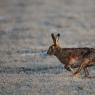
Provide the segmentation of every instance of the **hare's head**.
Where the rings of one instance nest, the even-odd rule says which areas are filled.
[[[51,55],[55,55],[57,51],[60,47],[58,44],[58,41],[60,36],[59,32],[57,35],[54,35],[52,32],[51,36],[53,41],[53,43],[49,48],[47,52],[47,54]]]

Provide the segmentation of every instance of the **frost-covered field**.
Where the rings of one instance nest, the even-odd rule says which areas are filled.
[[[71,73],[65,70],[63,65],[53,56],[47,56],[46,52],[48,48],[52,43],[52,41],[50,35],[52,32],[55,33],[60,33],[61,35],[60,42],[62,47],[95,47],[95,0],[0,0],[0,95],[95,95],[95,78],[90,79],[82,77],[78,78],[74,77],[70,77]],[[95,67],[89,69],[91,75],[95,76]]]

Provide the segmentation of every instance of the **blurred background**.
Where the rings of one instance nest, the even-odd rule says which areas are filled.
[[[1,50],[2,46],[4,48],[32,48],[47,47],[49,46],[51,41],[50,34],[53,32],[57,32],[61,33],[62,37],[61,35],[62,42],[64,45],[64,47],[71,46],[71,45],[76,46],[80,45],[78,46],[82,47],[83,45],[88,46],[95,46],[94,43],[95,37],[94,29],[95,31],[95,9],[94,4],[95,6],[95,1],[93,0],[53,0],[26,0],[0,0],[0,44]]]
[[[76,81],[72,78],[68,78],[68,74],[69,73],[64,70],[64,66],[54,57],[50,57],[46,55],[46,51],[51,44],[52,44],[51,33],[59,33],[61,34],[60,41],[62,47],[95,47],[95,0],[0,0],[0,95],[64,95],[77,95],[94,95],[95,93],[94,89],[95,87],[95,82],[90,80],[89,79],[84,81],[84,80],[79,79]],[[92,69],[92,73],[95,73],[93,70]]]

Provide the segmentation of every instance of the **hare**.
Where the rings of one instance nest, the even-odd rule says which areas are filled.
[[[86,55],[89,55],[90,51],[91,53],[92,48],[86,48],[88,47],[82,48],[63,48],[59,45],[58,41],[59,41],[60,34],[59,33],[56,35],[55,36],[53,32],[51,35],[53,42],[54,43],[50,46],[49,47],[48,51],[47,52],[48,55],[53,55],[57,57],[62,64],[64,64],[64,68],[69,71],[71,71],[75,74],[76,74],[81,71],[79,70],[74,73],[73,69],[74,71],[74,68],[76,68],[80,67],[81,61],[82,63],[83,57],[84,59]],[[83,68],[83,67],[80,69],[84,69],[85,74],[86,76],[88,72],[87,68]]]

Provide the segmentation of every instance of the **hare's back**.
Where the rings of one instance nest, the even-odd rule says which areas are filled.
[[[62,48],[63,54],[69,56],[80,56],[84,57],[86,55],[91,54],[89,53],[94,51],[95,53],[95,49],[91,48]]]

